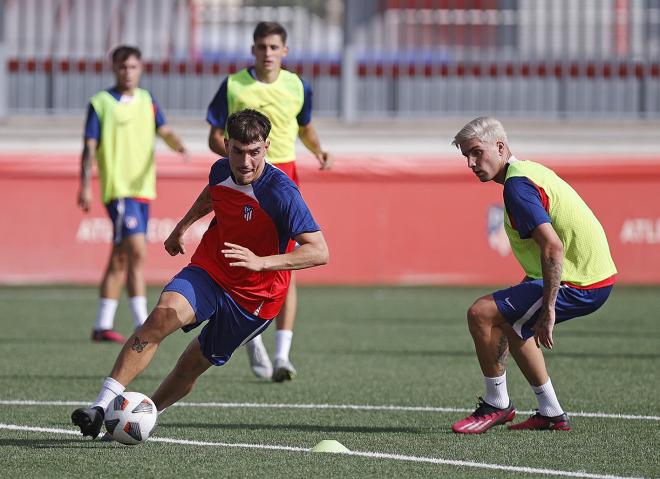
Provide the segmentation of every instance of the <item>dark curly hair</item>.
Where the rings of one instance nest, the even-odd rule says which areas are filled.
[[[227,130],[228,138],[236,140],[244,144],[249,144],[254,142],[263,141],[267,139],[271,129],[271,122],[264,114],[252,109],[245,109],[231,114],[227,120]]]

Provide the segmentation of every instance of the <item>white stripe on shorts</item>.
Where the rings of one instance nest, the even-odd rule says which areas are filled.
[[[522,329],[525,323],[527,323],[535,313],[539,310],[543,300],[542,296],[527,310],[523,316],[512,325],[512,327],[518,336],[522,337]]]
[[[246,338],[240,345],[241,346],[238,347],[243,346],[249,342],[255,337],[261,334],[270,323],[270,321],[274,320],[269,320],[269,321],[265,321],[263,325]]]
[[[522,338],[522,329],[524,325],[530,319],[532,315],[536,313],[540,307],[542,303],[542,297],[535,302],[521,318],[512,325],[512,327],[517,334]],[[560,289],[567,288],[571,288],[564,284],[560,284]]]
[[[120,244],[122,240],[123,226],[125,214],[125,201],[123,198],[117,200],[117,215],[114,226],[115,228],[114,244]]]

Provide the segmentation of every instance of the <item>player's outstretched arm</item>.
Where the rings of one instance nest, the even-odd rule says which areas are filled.
[[[312,123],[311,122],[306,125],[299,127],[299,136],[302,142],[305,146],[316,158],[319,162],[321,170],[326,170],[331,168],[333,160],[329,153],[322,150],[319,137]]]
[[[321,231],[307,233],[302,233],[294,238],[299,245],[294,251],[284,254],[260,257],[245,247],[230,243],[225,243],[226,248],[221,251],[230,262],[229,265],[235,267],[243,267],[253,271],[298,270],[326,264],[329,260],[329,251]]]
[[[205,216],[212,211],[212,202],[209,187],[206,186],[184,217],[179,221],[172,232],[164,242],[164,246],[167,252],[172,256],[186,253],[183,237],[188,228],[199,219]]]
[[[85,212],[89,211],[92,199],[91,182],[92,165],[96,155],[96,150],[98,143],[96,139],[87,138],[84,142],[83,151],[81,157],[80,185],[77,197],[78,206]]]
[[[543,223],[536,227],[531,236],[539,246],[541,253],[541,263],[543,278],[543,299],[539,317],[533,327],[535,341],[538,347],[543,346],[549,349],[553,347],[552,333],[555,322],[555,308],[557,295],[560,287],[563,265],[563,257],[564,253],[563,244],[550,223]]]
[[[190,158],[188,153],[180,138],[169,125],[166,124],[161,126],[157,129],[157,133],[173,151],[175,151],[181,154],[183,160],[187,162]]]

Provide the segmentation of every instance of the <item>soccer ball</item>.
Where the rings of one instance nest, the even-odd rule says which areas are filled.
[[[128,445],[133,445],[145,442],[156,425],[157,415],[157,410],[155,405],[151,399],[145,395],[137,392],[124,392],[114,398],[106,410],[104,420],[106,429],[115,441]]]

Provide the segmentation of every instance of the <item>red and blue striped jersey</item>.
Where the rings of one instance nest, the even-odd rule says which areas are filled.
[[[320,230],[295,184],[281,171],[269,164],[265,164],[263,174],[251,185],[238,185],[233,180],[228,159],[220,159],[212,166],[209,177],[209,185],[215,216],[204,235],[191,260],[191,264],[202,268],[242,307],[259,318],[272,319],[277,315],[284,301],[290,278],[290,271],[276,271],[254,272],[245,268],[228,266],[236,260],[225,258],[221,251],[225,242],[234,243],[247,248],[259,257],[285,253],[290,240],[300,234]]]

